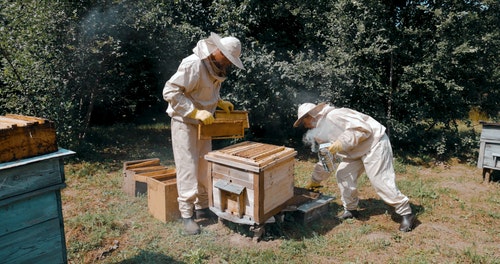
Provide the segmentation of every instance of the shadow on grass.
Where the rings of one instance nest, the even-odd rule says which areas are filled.
[[[254,229],[258,225],[247,225],[234,223],[223,219],[222,223],[234,232],[246,237],[251,237],[260,241],[271,241],[277,239],[301,240],[305,238],[311,238],[316,236],[325,234],[341,223],[335,216],[339,206],[334,203],[329,203],[327,211],[315,216],[313,220],[305,222],[304,220],[305,216],[297,211],[287,212],[283,212],[275,216],[276,221],[273,223],[266,223],[259,226],[264,228],[261,237],[256,237]]]
[[[489,174],[489,178],[483,180],[486,181],[500,183],[500,170],[491,170]]]
[[[304,216],[295,212],[285,212],[283,221],[277,221],[273,223],[264,224],[264,232],[259,240],[262,241],[270,241],[278,239],[300,240],[323,235],[327,233],[342,223],[337,216],[343,211],[343,207],[335,203],[330,203],[327,211],[319,215],[313,221],[304,222]],[[361,199],[359,205],[360,216],[359,221],[369,221],[372,216],[390,214],[391,218],[394,222],[400,223],[402,219],[401,216],[395,213],[394,208],[384,203],[382,200],[369,198],[371,199]],[[252,226],[233,223],[229,221],[222,221],[225,225],[234,232],[246,237],[255,237]],[[417,216],[425,210],[422,206],[411,204],[412,210]],[[420,223],[417,217],[414,227],[415,229]]]
[[[388,205],[384,202],[379,199],[368,198],[370,199],[364,199],[360,200],[359,205],[360,216],[359,220],[364,221],[369,221],[372,216],[390,214],[393,221],[399,223],[401,222],[402,218],[401,216],[395,213],[394,207]],[[425,211],[425,208],[420,205],[410,204],[413,213],[418,216]],[[415,228],[421,223],[417,217],[414,228]]]
[[[179,264],[183,264],[187,262],[183,262],[175,260],[168,256],[161,254],[153,252],[147,251],[141,251],[139,254],[132,258],[128,259],[118,262],[116,263],[123,264],[151,264],[164,263]]]

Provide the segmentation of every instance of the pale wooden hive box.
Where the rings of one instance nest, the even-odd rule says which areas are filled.
[[[148,197],[148,209],[150,214],[157,219],[163,222],[175,221],[181,217],[177,200],[178,196],[176,181],[176,173],[175,169],[171,169],[169,173],[163,174],[161,176],[149,177],[147,179],[147,185],[148,189],[147,193]]]
[[[122,188],[124,192],[131,196],[136,196],[145,195],[147,192],[147,179],[150,177],[161,177],[162,175],[170,173],[170,169],[160,164],[160,160],[157,158],[152,158],[150,159],[136,160],[124,162],[123,167],[123,186]]]
[[[157,158],[128,161],[124,162],[123,167],[123,174],[124,178],[123,187],[124,192],[131,196],[139,196],[147,194],[148,202],[148,210],[151,215],[163,222],[168,222],[180,218],[177,199],[178,195],[176,183],[176,172],[175,168],[169,168],[160,164],[160,160]]]
[[[247,141],[215,151],[210,152],[204,157],[209,163],[212,182],[211,195],[209,192],[209,199],[210,209],[220,216],[238,223],[261,224],[284,209],[289,201],[294,195],[294,159],[297,153],[294,149],[275,145]]]
[[[223,111],[217,110],[215,113],[215,119],[213,123],[209,125],[199,124],[198,127],[198,138],[202,140],[220,139],[239,138],[244,137],[244,129],[249,128],[248,113],[249,112],[238,110],[233,111],[229,114]]]
[[[58,150],[56,139],[56,132],[54,123],[46,119],[42,118],[11,114],[0,116],[0,162],[6,162],[45,154],[55,152]]]

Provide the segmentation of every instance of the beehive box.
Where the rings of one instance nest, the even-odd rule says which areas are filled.
[[[0,212],[0,258],[3,263],[67,263],[64,226],[61,197],[60,190],[65,187],[65,178],[62,157],[74,154],[74,152],[60,148],[58,151],[51,153],[4,163],[0,163]]]
[[[246,224],[261,224],[282,210],[286,205],[287,201],[294,196],[294,158],[297,153],[294,149],[275,145],[247,141],[215,151],[210,152],[204,157],[209,163],[211,178],[213,183],[209,197],[210,209],[221,217],[234,222]]]
[[[58,147],[56,141],[56,133],[54,123],[46,119],[28,116],[9,114],[4,116],[0,116],[0,163],[41,155],[57,151]]]
[[[123,185],[123,191],[131,196],[136,196],[143,195],[147,193],[147,178],[151,176],[160,175],[168,170],[168,168],[160,164],[160,160],[157,158],[153,158],[151,159],[147,159],[128,161],[124,162],[123,167],[123,174],[124,178]]]
[[[491,172],[491,170],[500,170],[500,123],[490,123],[482,122],[482,130],[480,140],[480,147],[478,159],[478,168],[483,168],[483,181],[486,174]],[[488,180],[489,182],[491,179],[491,175],[490,176]]]
[[[198,127],[198,138],[202,140],[218,139],[239,138],[244,137],[244,129],[249,128],[248,113],[249,112],[237,110],[227,113],[224,111],[217,110],[215,113],[215,119],[213,123],[209,125],[199,124]]]
[[[177,199],[178,195],[176,183],[176,178],[175,168],[168,173],[160,176],[152,177],[147,178],[148,196],[148,209],[150,214],[157,219],[163,222],[173,221],[178,219],[181,217],[180,213]]]

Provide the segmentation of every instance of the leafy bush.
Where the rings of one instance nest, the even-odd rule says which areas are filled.
[[[494,120],[498,120],[500,90],[496,88],[500,82],[499,63],[500,33],[498,12],[500,4],[496,1],[439,2],[369,1],[247,1],[203,0],[162,2],[154,1],[113,1],[98,0],[83,2],[0,2],[1,33],[0,38],[0,113],[10,112],[44,117],[56,121],[60,146],[75,149],[85,140],[92,125],[104,125],[163,115],[166,105],[161,96],[163,85],[199,39],[206,37],[212,31],[241,38],[243,46],[243,59],[246,69],[234,71],[223,85],[222,96],[235,103],[236,107],[250,111],[251,130],[247,138],[282,144],[300,145],[301,131],[292,128],[298,104],[306,102],[328,102],[340,107],[349,107],[373,116],[386,126],[396,149],[412,144],[412,153],[444,159],[474,146],[475,135],[459,134],[452,122],[466,119],[472,107]]]

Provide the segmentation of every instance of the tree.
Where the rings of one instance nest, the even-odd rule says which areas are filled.
[[[341,83],[338,89],[342,89],[340,103],[360,110],[375,117],[386,125],[396,146],[401,147],[412,145],[415,152],[433,153],[443,156],[457,153],[460,140],[456,121],[466,118],[471,106],[484,105],[487,101],[491,113],[497,113],[499,108],[489,101],[499,90],[491,88],[499,81],[495,76],[495,69],[489,67],[477,77],[477,72],[471,69],[485,69],[483,60],[487,58],[493,62],[498,61],[498,54],[490,53],[491,47],[498,47],[498,33],[491,33],[491,25],[498,24],[498,17],[493,15],[498,8],[498,2],[459,1],[366,1],[362,2],[338,1],[332,11],[329,36],[330,47],[327,59],[332,66],[333,75],[338,76]],[[339,104],[339,98],[335,98],[333,102]],[[479,39],[488,41],[482,43]]]
[[[141,103],[148,105],[159,105],[161,98],[159,88],[163,74],[174,71],[180,54],[188,50],[172,49],[192,40],[192,32],[199,34],[200,29],[185,24],[182,20],[175,25],[172,18],[178,16],[174,3],[165,4],[154,1],[124,1],[117,3],[102,0],[89,2],[73,2],[62,5],[57,1],[34,2],[9,2],[0,4],[3,25],[0,43],[3,69],[0,112],[14,112],[27,115],[43,116],[56,122],[58,128],[59,144],[68,147],[78,145],[92,122],[98,123],[104,118],[107,123],[124,120],[123,116],[130,116],[137,113]]]
[[[386,125],[396,150],[413,143],[415,153],[453,154],[470,147],[475,135],[460,135],[456,120],[463,120],[472,106],[498,118],[499,78],[499,2],[494,0],[474,1],[453,0],[437,1],[347,1],[310,0],[276,1],[253,0],[137,1],[125,0],[119,1],[95,0],[66,2],[6,1],[0,3],[1,34],[0,39],[0,113],[12,112],[46,117],[57,122],[62,147],[80,143],[90,125],[132,121],[134,117],[144,118],[149,112],[163,114],[166,104],[161,97],[162,86],[174,72],[182,59],[189,54],[198,40],[216,32],[223,36],[232,35],[242,39],[245,70],[234,70],[222,87],[222,96],[235,103],[236,109],[247,109],[250,113],[251,130],[248,138],[282,144],[298,144],[302,132],[291,128],[299,103],[327,101],[337,106],[351,107],[371,115]]]
[[[70,95],[67,91],[67,80],[64,75],[65,63],[63,43],[65,39],[64,33],[67,16],[64,5],[55,5],[49,2],[23,2],[8,1],[0,3],[0,17],[1,21],[0,36],[0,51],[2,71],[0,77],[1,82],[0,97],[0,113],[15,113],[38,116],[58,121],[58,136],[63,143],[71,140],[67,137],[72,121],[72,102],[62,99]]]
[[[293,122],[296,117],[297,106],[305,99],[302,91],[309,90],[311,85],[321,85],[321,80],[315,75],[329,74],[325,71],[316,74],[313,70],[321,67],[321,61],[317,65],[315,59],[321,58],[321,52],[325,50],[323,43],[325,36],[322,32],[327,22],[325,11],[329,9],[330,1],[257,1],[244,0],[240,1],[214,1],[210,7],[214,30],[225,35],[234,35],[240,38],[244,47],[243,52],[243,61],[246,69],[242,71],[237,71],[224,83],[222,92],[224,96],[236,103],[237,108],[248,110],[250,114],[251,132],[249,138],[255,140],[292,144],[296,144],[297,131],[292,128]],[[309,98],[316,98],[313,94]]]

